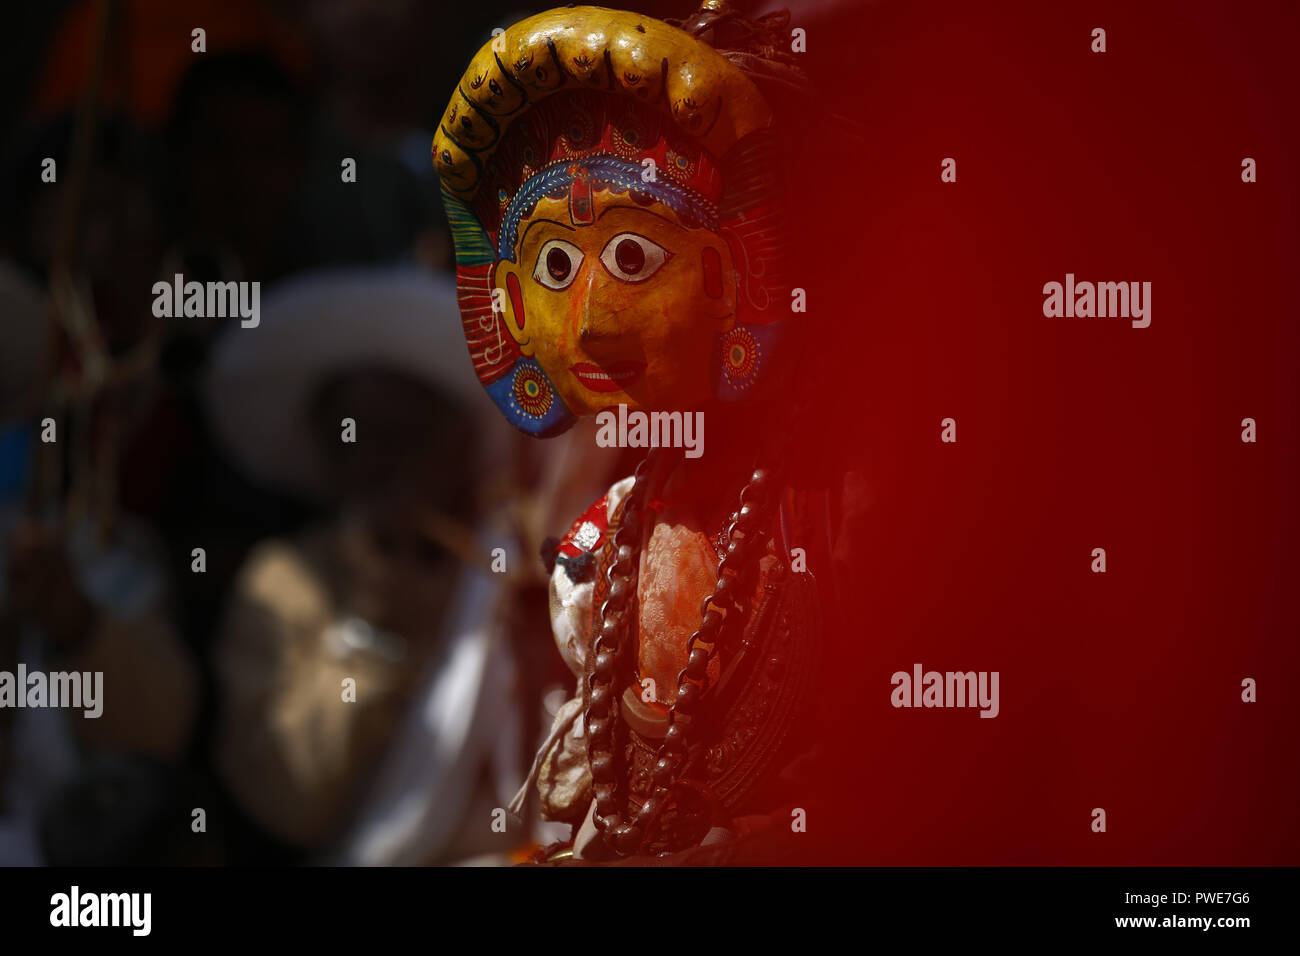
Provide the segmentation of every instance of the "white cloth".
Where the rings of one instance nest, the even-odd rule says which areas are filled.
[[[448,617],[451,637],[444,655],[433,661],[426,681],[405,719],[355,822],[329,862],[338,865],[416,865],[436,859],[463,824],[484,764],[491,768],[500,807],[505,808],[519,763],[520,717],[514,694],[515,666],[499,622],[498,607],[505,593],[504,576],[469,568],[462,575],[456,602]],[[491,819],[468,821],[488,829]]]

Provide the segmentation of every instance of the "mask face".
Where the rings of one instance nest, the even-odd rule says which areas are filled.
[[[734,145],[725,157],[717,158],[660,112],[610,93],[572,90],[531,105],[498,139],[489,161],[473,168],[478,186],[468,200],[456,196],[455,162],[444,176],[444,201],[456,243],[461,312],[470,356],[488,393],[513,425],[533,435],[555,435],[577,420],[620,405],[648,412],[690,412],[713,400],[743,401],[777,346],[782,289],[776,219],[769,202],[767,139],[756,134]],[[462,138],[488,137],[497,118],[479,108],[465,127],[464,104],[454,101],[447,114]]]
[[[669,206],[625,193],[598,191],[589,195],[590,208],[575,217],[571,195],[543,198],[519,224],[513,258],[498,260],[493,279],[505,324],[523,357],[534,360],[573,415],[581,418],[619,404],[650,411],[689,410],[707,401],[713,392],[711,365],[718,341],[736,326],[736,278],[727,242],[709,229],[690,225]]]

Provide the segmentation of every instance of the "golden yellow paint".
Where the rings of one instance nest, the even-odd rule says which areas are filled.
[[[525,356],[536,358],[571,411],[580,418],[621,403],[646,411],[696,408],[712,395],[709,367],[714,335],[730,330],[735,323],[736,294],[731,256],[724,239],[706,229],[686,227],[670,208],[658,203],[640,207],[626,195],[599,192],[594,195],[594,222],[575,226],[570,219],[567,198],[541,200],[533,214],[521,223],[515,262],[500,261],[493,280],[496,287],[507,290],[510,273],[518,279],[525,318],[521,330],[508,293],[504,321]],[[705,289],[701,252],[711,246],[721,258],[722,297],[710,298]],[[640,267],[631,273],[619,266],[619,243],[626,243],[631,264]],[[558,266],[559,278],[548,266]],[[552,250],[561,254],[548,261]]]
[[[563,89],[587,89],[614,92],[660,108],[715,157],[722,158],[739,139],[771,124],[771,113],[758,90],[742,71],[702,41],[659,20],[631,12],[579,5],[546,11],[512,25],[478,51],[454,92],[433,141],[433,164],[450,191],[462,199],[471,199],[478,187],[480,175],[510,124],[538,101]]]

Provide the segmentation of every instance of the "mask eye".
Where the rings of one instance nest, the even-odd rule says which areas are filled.
[[[546,242],[539,251],[533,278],[545,287],[555,290],[565,289],[572,283],[584,258],[583,252],[574,244],[562,239],[553,239]]]
[[[644,281],[660,269],[671,255],[667,250],[645,237],[632,233],[623,233],[613,237],[601,253],[600,260],[611,275],[623,281],[634,283]]]

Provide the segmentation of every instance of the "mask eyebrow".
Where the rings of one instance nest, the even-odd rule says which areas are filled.
[[[560,227],[568,231],[577,231],[569,226],[557,221],[548,219],[537,219],[530,221],[519,241],[519,249],[521,252],[527,240],[529,231],[536,225],[544,223]]]
[[[645,213],[661,220],[679,229],[684,228],[688,228],[676,221],[660,214],[650,209],[638,206],[614,205],[607,205],[597,217],[597,222],[608,213],[617,210],[622,210]]]

